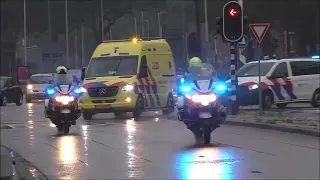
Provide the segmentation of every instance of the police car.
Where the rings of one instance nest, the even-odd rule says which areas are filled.
[[[288,103],[310,103],[315,107],[320,107],[320,64],[319,55],[312,58],[304,58],[273,60],[261,60],[261,76],[262,102],[263,108],[271,108],[272,104],[274,104],[279,108],[285,108]],[[254,61],[246,64],[238,70],[238,91],[237,100],[240,105],[259,105],[258,96],[258,84],[259,80],[258,73],[258,61]],[[229,79],[226,83],[232,88]]]

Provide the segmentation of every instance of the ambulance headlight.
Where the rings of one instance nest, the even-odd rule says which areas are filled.
[[[123,87],[122,90],[125,91],[131,91],[135,88],[134,87],[133,85],[127,85]]]
[[[258,85],[257,84],[253,84],[253,85],[248,86],[249,90],[254,90],[258,88]]]

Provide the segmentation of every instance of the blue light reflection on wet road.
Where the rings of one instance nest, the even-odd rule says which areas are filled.
[[[233,172],[234,166],[236,162],[231,154],[222,151],[215,147],[208,147],[206,148],[197,148],[183,152],[176,157],[177,166],[179,166],[175,168],[179,170],[178,174],[180,175],[179,179],[220,179],[227,180],[234,179],[232,172]]]

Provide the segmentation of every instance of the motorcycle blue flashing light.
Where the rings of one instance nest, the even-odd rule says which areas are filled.
[[[86,89],[85,89],[81,87],[82,88],[78,88],[74,89],[74,93],[79,94],[86,92]]]
[[[191,91],[191,88],[188,86],[182,86],[181,88],[182,92],[187,93]]]
[[[185,81],[184,77],[183,79],[182,77],[180,80],[181,83],[184,83]]]
[[[228,90],[225,84],[223,83],[219,83],[215,86],[214,90],[219,93],[223,93]]]
[[[185,85],[181,85],[179,88],[179,93],[182,94],[187,94],[191,93],[192,89],[189,85],[183,84]]]
[[[318,55],[314,55],[316,56],[312,56],[312,59],[320,59],[320,56]]]
[[[55,90],[53,89],[47,89],[47,94],[49,95],[53,95],[55,92]]]

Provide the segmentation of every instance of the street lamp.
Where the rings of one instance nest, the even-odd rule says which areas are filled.
[[[133,17],[134,21],[135,33],[136,36],[137,34],[137,19]]]
[[[101,18],[101,31],[102,35],[101,33],[102,41],[103,43],[104,39],[104,20],[103,5],[103,0],[100,0],[100,4]]]
[[[158,21],[159,35],[161,39],[162,37],[162,31],[161,22],[160,15],[164,13],[166,13],[166,11],[161,11],[163,12],[159,12],[158,15]]]
[[[65,24],[66,28],[65,26],[66,36],[66,65],[68,68],[69,64],[69,39],[68,34],[69,36],[68,31],[68,5],[67,7],[68,3],[68,0],[65,0]]]
[[[149,21],[148,20],[144,20],[146,23],[147,21],[147,29],[148,41],[150,37]]]
[[[24,44],[24,65],[27,66],[27,48],[26,50],[27,37],[26,22],[26,0],[24,0],[24,42],[23,40]]]

